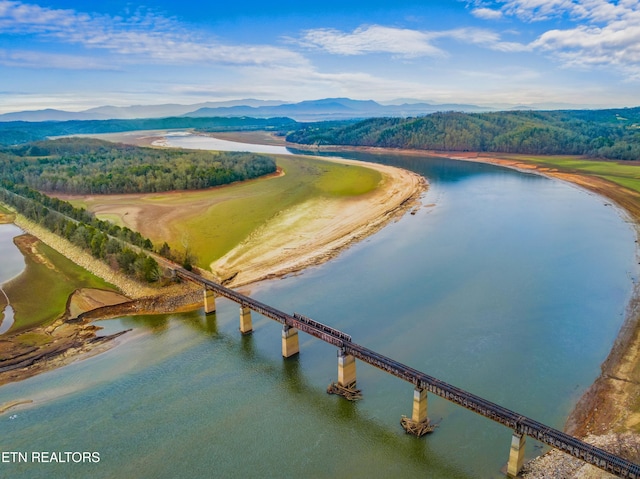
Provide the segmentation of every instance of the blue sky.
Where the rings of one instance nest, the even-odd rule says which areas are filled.
[[[569,104],[595,107],[640,106],[640,0],[548,0],[338,1],[309,2],[285,0],[277,2],[181,2],[160,0],[132,3],[125,0],[44,0],[33,2],[0,0],[0,112],[52,108],[80,110],[102,105],[119,106],[168,103],[187,104],[245,98],[294,101],[331,97],[343,97],[388,101],[399,98],[412,98],[439,103],[469,103],[487,105]]]

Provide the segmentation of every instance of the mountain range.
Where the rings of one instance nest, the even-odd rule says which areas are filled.
[[[433,104],[407,99],[398,104],[383,104],[370,100],[355,100],[347,98],[326,98],[295,103],[249,99],[220,102],[210,102],[187,105],[177,104],[149,105],[137,105],[124,107],[108,106],[97,107],[78,112],[50,109],[7,113],[0,115],[0,121],[28,121],[32,122],[47,121],[126,119],[180,117],[241,117],[248,116],[256,118],[288,117],[298,121],[310,121],[360,119],[375,117],[403,117],[418,116],[440,111],[482,112],[496,110],[492,108],[463,104]]]

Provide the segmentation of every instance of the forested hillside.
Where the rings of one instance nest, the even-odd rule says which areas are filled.
[[[298,123],[288,118],[224,118],[220,117],[206,118],[171,117],[158,119],[111,120],[93,120],[85,121],[79,120],[35,122],[18,121],[8,122],[0,122],[0,145],[8,146],[43,140],[49,137],[70,135],[163,129],[196,129],[200,131],[222,131],[259,130],[286,131],[296,128]]]
[[[43,141],[0,150],[0,177],[15,184],[23,184],[40,191],[79,194],[100,194],[154,192],[188,189],[200,189],[258,177],[276,171],[275,161],[268,156],[251,153],[235,152],[216,152],[170,149],[144,148],[107,142],[88,138],[64,138],[56,140]]]
[[[417,118],[379,118],[341,125],[320,123],[311,124],[288,135],[287,141],[303,144],[369,146],[452,151],[468,151],[537,154],[572,154],[624,160],[640,160],[640,108],[602,110],[548,111],[544,112],[526,111],[482,113],[439,113]]]

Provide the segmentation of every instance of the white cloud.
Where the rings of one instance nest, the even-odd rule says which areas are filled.
[[[501,10],[506,15],[514,16],[527,21],[545,20],[551,18],[567,16],[576,20],[587,20],[597,22],[606,22],[631,16],[637,16],[639,12],[640,0],[620,0],[616,1],[598,0],[499,0],[495,3],[502,5]]]
[[[505,16],[515,16],[526,21],[539,21],[546,20],[552,17],[560,16],[573,7],[574,0],[506,0],[498,2],[504,4],[502,10]]]
[[[459,28],[438,32],[433,34],[433,38],[449,38],[454,39],[463,43],[473,44],[485,47],[494,50],[508,52],[516,52],[525,51],[529,49],[528,45],[512,42],[506,42],[502,40],[500,35],[496,32],[491,30],[476,28]]]
[[[567,66],[588,68],[593,67],[614,67],[637,79],[640,72],[640,25],[624,26],[615,22],[602,28],[595,26],[587,26],[583,25],[572,29],[562,30],[552,30],[545,32],[531,46],[550,52]]]
[[[236,88],[256,90],[255,78],[261,78],[260,83],[257,87],[261,97],[297,101],[326,97],[343,96],[358,99],[393,99],[402,96],[419,97],[431,89],[423,81],[409,78],[409,76],[400,78],[391,70],[385,74],[375,74],[364,72],[332,72],[320,71],[313,66],[305,67],[296,67],[282,66],[274,68],[256,67],[242,67],[245,77],[236,83]]]
[[[228,45],[213,41],[210,37],[190,31],[175,20],[150,13],[139,11],[127,18],[104,15],[81,13],[71,10],[51,9],[15,1],[0,0],[0,32],[16,35],[34,35],[52,41],[79,45],[88,49],[102,49],[124,57],[136,57],[129,61],[160,63],[196,63],[206,61],[217,63],[241,65],[252,64],[303,64],[307,61],[299,54],[283,48],[266,45]]]
[[[56,54],[24,50],[12,50],[0,49],[0,65],[11,67],[34,68],[52,68],[78,70],[115,70],[114,66],[109,63],[101,61],[91,57],[60,54]]]
[[[514,17],[527,22],[537,22],[553,19],[557,25],[566,25],[566,28],[556,28],[543,32],[527,46],[531,49],[544,52],[568,68],[610,68],[622,73],[630,79],[640,79],[640,0],[620,0],[614,1],[596,0],[475,0],[469,3],[476,8],[471,13],[477,16],[477,11],[498,10],[505,17]],[[498,44],[494,48],[508,50],[509,45]]]
[[[407,58],[423,56],[442,57],[448,55],[446,51],[436,46],[434,42],[444,39],[451,39],[465,43],[473,44],[500,51],[525,51],[528,47],[521,44],[502,41],[499,34],[491,30],[476,28],[462,28],[438,31],[424,31],[386,27],[378,25],[359,27],[351,33],[342,32],[334,29],[319,29],[306,31],[300,43],[305,46],[318,48],[333,54],[346,55],[358,55],[374,53],[391,53]]]
[[[357,55],[369,53],[392,53],[407,57],[428,56],[440,56],[445,55],[443,51],[431,44],[432,36],[416,30],[387,27],[376,25],[358,28],[351,33],[347,33],[332,29],[321,29],[309,30],[304,33],[301,43],[305,46],[317,47],[333,54],[348,55]]]
[[[488,8],[474,8],[471,12],[475,17],[487,20],[494,20],[499,19],[503,17],[502,11],[494,9]]]

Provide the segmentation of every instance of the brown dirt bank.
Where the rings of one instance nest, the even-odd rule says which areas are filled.
[[[15,216],[16,215],[0,212],[0,224],[9,224],[14,222]]]
[[[77,290],[68,300],[66,313],[49,326],[33,328],[25,332],[4,336],[0,340],[0,386],[9,382],[22,380],[35,375],[105,351],[113,345],[113,340],[125,332],[99,337],[100,326],[90,323],[94,320],[104,319],[126,315],[167,313],[194,309],[200,306],[203,298],[201,289],[187,284],[168,288],[162,295],[133,299],[108,291],[88,289]]]
[[[191,301],[192,307],[197,307],[188,295],[194,290],[190,285],[175,285],[158,289],[151,288],[119,275],[107,266],[65,240],[18,215],[4,215],[30,234],[19,236],[15,241],[21,246],[21,251],[39,263],[48,264],[48,259],[32,247],[37,238],[85,269],[119,287],[127,296],[113,292],[88,288],[77,290],[68,298],[66,310],[51,325],[32,328],[28,330],[0,336],[0,385],[27,378],[103,351],[109,348],[118,334],[110,336],[98,336],[99,327],[89,323],[90,319],[111,317],[123,314],[159,313],[186,307],[183,303]],[[104,311],[101,316],[91,315],[87,318],[76,319],[92,311]]]
[[[39,373],[71,362],[90,353],[94,354],[105,349],[106,343],[120,334],[99,337],[96,333],[100,328],[85,321],[72,324],[68,322],[72,310],[81,313],[96,304],[116,304],[129,299],[114,292],[85,288],[75,292],[68,298],[66,312],[50,325],[32,328],[26,331],[5,335],[0,338],[0,385],[10,382],[25,379]]]

